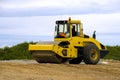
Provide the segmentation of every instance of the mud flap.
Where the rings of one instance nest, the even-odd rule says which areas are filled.
[[[100,58],[104,58],[109,52],[109,50],[100,50]]]

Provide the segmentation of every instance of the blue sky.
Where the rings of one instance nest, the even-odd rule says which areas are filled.
[[[28,41],[32,41],[49,40],[53,40],[54,33],[54,29],[55,21],[61,19],[68,19],[68,17],[71,17],[73,19],[79,19],[82,21],[84,28],[84,33],[91,35],[95,29],[97,32],[97,39],[103,43],[103,44],[110,45],[120,45],[120,0],[68,0],[70,1],[64,0],[0,0],[0,46],[1,47],[14,45],[21,42]]]

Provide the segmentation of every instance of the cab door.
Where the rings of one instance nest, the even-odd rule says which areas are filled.
[[[71,29],[72,33],[72,42],[74,46],[82,46],[83,38],[81,37],[80,30],[80,24],[72,24],[72,31]]]

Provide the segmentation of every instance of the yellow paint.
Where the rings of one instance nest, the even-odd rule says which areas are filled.
[[[54,45],[45,45],[41,44],[43,45],[37,45],[39,44],[35,45],[30,44],[29,47],[29,49],[30,51],[35,50],[52,50],[53,46]]]

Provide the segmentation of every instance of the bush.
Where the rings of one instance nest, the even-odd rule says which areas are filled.
[[[3,48],[5,49],[0,49],[0,59],[3,60],[17,59],[32,59],[32,55],[31,57],[29,50],[28,52],[28,44],[30,43],[24,42],[23,43],[15,45],[15,46],[11,47],[7,47],[7,46]]]
[[[0,48],[0,60],[3,60],[4,56],[4,49]]]
[[[109,54],[104,58],[107,59],[111,59],[120,60],[120,46],[108,46],[108,50],[110,51]]]

